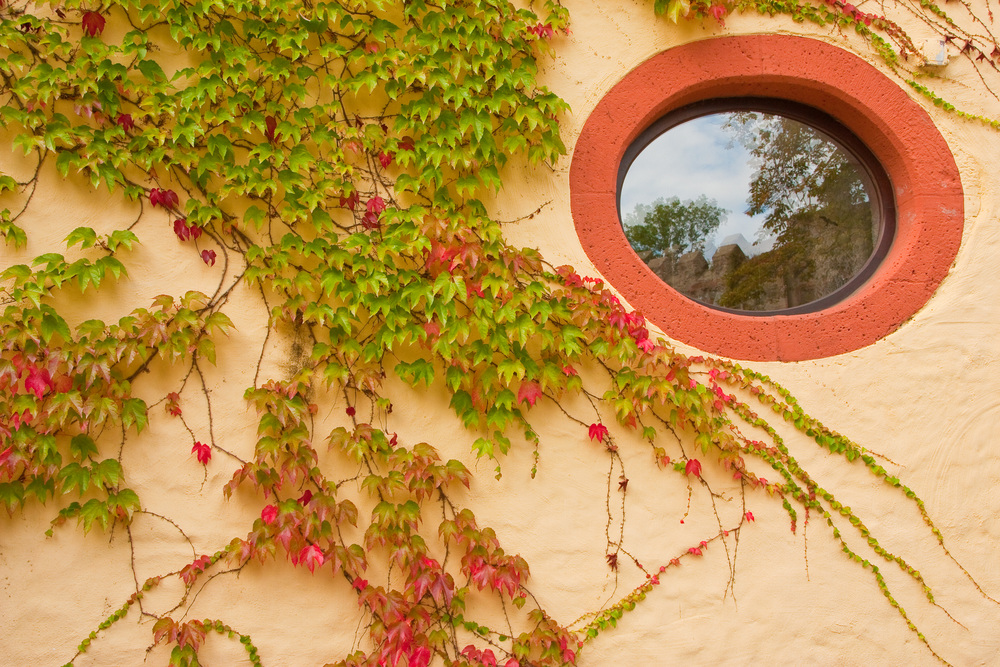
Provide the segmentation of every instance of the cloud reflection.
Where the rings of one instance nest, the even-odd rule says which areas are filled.
[[[623,218],[639,203],[649,204],[658,198],[678,197],[682,201],[694,200],[703,195],[714,200],[727,211],[726,217],[717,230],[705,240],[707,257],[725,241],[734,242],[729,237],[740,234],[746,241],[743,248],[747,255],[755,255],[770,249],[773,243],[762,243],[751,247],[763,226],[765,215],[750,217],[745,214],[754,169],[748,152],[731,131],[724,128],[730,113],[717,113],[690,120],[672,128],[658,137],[639,154],[627,172],[621,191],[621,213]]]

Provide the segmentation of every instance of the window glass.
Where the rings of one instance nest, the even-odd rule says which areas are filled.
[[[619,189],[619,213],[628,241],[650,269],[679,293],[704,304],[725,309],[763,313],[818,308],[849,294],[864,277],[888,231],[882,203],[886,196],[877,189],[870,168],[841,137],[821,130],[807,117],[801,113],[786,115],[743,105],[723,103],[677,113],[657,124],[636,141],[622,165]],[[737,106],[727,110],[713,110],[713,106]]]

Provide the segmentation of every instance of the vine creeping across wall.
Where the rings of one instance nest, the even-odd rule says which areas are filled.
[[[702,468],[717,466],[734,479],[739,496],[762,492],[780,498],[795,530],[801,512],[822,517],[847,556],[861,564],[932,654],[938,655],[895,600],[879,566],[896,566],[935,600],[921,576],[903,557],[885,550],[863,521],[798,464],[773,426],[754,410],[773,414],[911,498],[944,550],[943,540],[917,497],[877,457],[805,414],[790,395],[766,377],[722,360],[684,356],[650,334],[641,315],[627,310],[601,282],[549,264],[536,251],[511,247],[478,197],[501,185],[501,170],[511,154],[540,169],[565,153],[557,123],[566,103],[536,83],[537,63],[568,29],[568,13],[558,2],[546,1],[540,15],[501,0],[298,2],[0,2],[0,118],[15,148],[31,163],[25,174],[0,174],[0,235],[15,249],[29,242],[23,223],[46,169],[116,192],[141,207],[139,218],[119,229],[76,228],[61,248],[4,269],[0,361],[0,502],[12,514],[30,503],[55,503],[51,532],[72,521],[85,531],[125,529],[139,513],[181,526],[145,508],[121,453],[152,420],[180,420],[201,466],[220,456],[232,464],[232,478],[220,492],[255,509],[253,523],[179,569],[148,578],[80,644],[75,659],[116,622],[151,618],[152,642],[171,646],[170,664],[194,666],[210,632],[241,642],[252,665],[264,662],[250,635],[221,619],[187,620],[205,583],[255,562],[290,565],[342,580],[363,613],[364,639],[336,664],[575,665],[580,649],[639,603],[682,558],[697,558],[713,541],[728,545],[754,517],[750,510],[646,571],[611,527],[611,507],[629,493],[623,458],[606,420],[639,434],[648,444],[650,464],[685,479],[690,491],[715,496]],[[527,588],[529,567],[457,500],[454,490],[475,480],[462,462],[442,460],[433,444],[406,441],[394,425],[389,377],[448,397],[458,425],[476,434],[473,453],[501,473],[501,461],[513,447],[533,449],[537,466],[542,445],[530,419],[537,403],[552,403],[608,458],[607,566],[640,568],[647,582],[616,603],[566,626],[547,614]],[[267,378],[261,360],[245,399],[259,419],[254,451],[242,454],[221,435],[189,426],[186,410],[212,404],[204,373],[216,360],[215,341],[234,327],[225,307],[236,293],[256,293],[269,322],[262,360],[277,339],[294,340],[299,352],[287,374]],[[93,319],[72,323],[63,306],[126,279],[130,252],[166,225],[191,259],[215,270],[219,282],[206,292],[157,295],[116,322]],[[837,3],[780,8],[764,2],[753,9],[855,26],[883,53],[891,41],[915,53],[896,25]],[[655,3],[675,19],[710,15],[720,21],[737,6]],[[170,581],[182,587],[173,610],[153,613],[143,603],[149,593]],[[141,386],[183,368],[174,390],[147,402]],[[485,625],[475,613],[491,605],[503,625]],[[776,471],[776,482],[754,472],[761,464]],[[983,38],[968,36],[974,57]]]

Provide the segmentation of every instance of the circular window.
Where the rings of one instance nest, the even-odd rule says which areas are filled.
[[[818,40],[784,35],[746,35],[703,40],[670,49],[639,65],[608,92],[588,117],[576,142],[569,176],[572,216],[584,251],[612,286],[635,308],[672,338],[713,354],[748,360],[802,360],[832,356],[868,346],[897,329],[926,303],[948,272],[960,246],[964,217],[964,199],[955,159],[926,111],[898,86],[865,61],[840,48]],[[678,192],[652,190],[646,205],[655,210],[659,198],[667,210],[675,197],[678,206],[727,211],[716,226],[710,214],[702,226],[716,231],[654,238],[636,253],[622,223],[647,222],[630,217],[637,203],[623,182],[646,152],[657,155],[656,138],[668,139],[674,131],[710,122],[715,113],[729,114],[717,144],[743,147],[751,159],[742,161],[749,188],[730,203],[717,188],[717,175],[697,175],[692,167],[660,165],[653,174],[685,184]],[[813,132],[800,143],[845,165],[839,176],[821,180],[814,195],[796,202],[761,189],[759,201],[753,194],[754,174],[769,162],[786,169],[802,156],[774,160],[773,147],[739,133],[758,125],[772,125],[773,133]],[[712,293],[683,293],[660,278],[668,249],[678,246],[675,268],[685,260],[712,269],[720,248],[738,246],[744,273],[758,275],[731,287],[726,266]],[[745,245],[725,226],[749,210],[776,234],[771,241],[753,229],[739,230]],[[869,210],[869,221],[839,222],[830,212],[837,208]],[[797,248],[828,245],[827,257],[799,258]],[[838,242],[836,229],[853,226],[858,235]],[[824,185],[847,196],[820,196]],[[832,227],[833,237],[818,233]]]
[[[874,156],[848,129],[821,111],[800,104],[763,98],[712,99],[674,110],[645,130],[627,149],[619,167],[617,192],[619,213],[629,245],[655,274],[680,294],[712,307],[756,314],[811,312],[825,308],[851,294],[870,277],[889,248],[895,227],[893,198],[888,178]]]

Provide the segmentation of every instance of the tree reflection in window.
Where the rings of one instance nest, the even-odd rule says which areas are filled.
[[[701,117],[675,126],[644,148],[628,170],[623,188],[630,186],[645,180],[644,191],[623,219],[625,233],[633,248],[661,278],[684,295],[710,305],[746,311],[779,311],[806,305],[839,290],[861,271],[872,255],[879,235],[879,216],[874,212],[875,189],[864,167],[826,133],[792,118],[758,111],[729,111]],[[660,181],[682,183],[694,197],[686,200],[671,192],[654,193],[656,179],[641,175],[636,169],[674,176]],[[734,202],[743,199],[744,215],[733,216],[705,191]],[[736,182],[726,184],[720,164],[726,166]],[[691,136],[703,137],[701,147]]]

